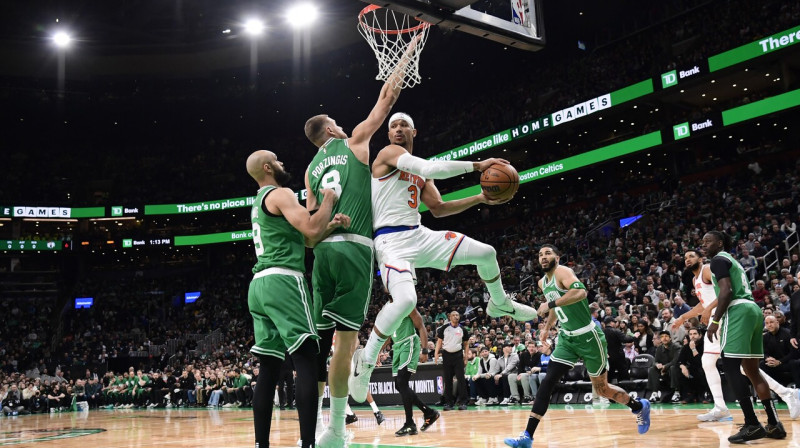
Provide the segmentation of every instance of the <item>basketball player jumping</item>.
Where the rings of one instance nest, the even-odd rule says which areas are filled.
[[[702,263],[702,258],[696,250],[690,250],[685,253],[685,265],[694,275],[694,287],[696,295],[700,302],[694,308],[677,319],[673,324],[673,328],[677,328],[690,318],[700,315],[703,323],[707,325],[716,308],[717,300],[717,295],[712,283],[710,265]],[[724,400],[720,375],[716,365],[721,353],[719,339],[715,337],[713,341],[705,342],[702,358],[702,366],[716,406],[708,412],[697,416],[698,420],[709,422],[718,421],[731,421],[732,417]],[[800,391],[794,388],[786,388],[761,370],[760,372],[771,389],[782,398],[789,408],[791,418],[797,418],[800,414]]]
[[[251,211],[254,247],[257,259],[248,293],[248,306],[253,319],[255,343],[250,351],[258,357],[262,366],[252,400],[256,446],[268,447],[274,395],[285,353],[290,353],[297,373],[296,392],[302,448],[314,446],[317,409],[313,406],[317,400],[317,368],[318,336],[312,322],[310,298],[305,278],[305,246],[308,241],[313,241],[335,228],[349,226],[349,216],[337,214],[331,218],[336,196],[332,190],[324,190],[319,212],[313,216],[300,204],[292,190],[282,187],[291,178],[273,153],[268,151],[256,151],[249,156],[246,163],[247,171],[260,186]]]
[[[630,407],[636,417],[638,432],[644,435],[650,428],[650,404],[648,400],[632,398],[626,391],[617,386],[608,383],[607,375],[608,365],[607,343],[604,334],[593,321],[586,297],[586,288],[569,267],[559,265],[560,253],[553,245],[545,244],[539,249],[539,262],[545,274],[538,284],[547,301],[540,306],[539,315],[548,315],[545,327],[541,333],[541,341],[546,344],[550,328],[559,320],[561,324],[557,345],[551,356],[545,377],[540,385],[533,403],[526,430],[517,438],[505,438],[504,443],[515,448],[530,448],[533,440],[533,434],[548,408],[551,396],[563,375],[571,369],[579,359],[583,359],[594,389],[600,395]]]
[[[403,320],[416,307],[417,297],[414,285],[416,281],[415,268],[426,267],[449,271],[451,267],[461,265],[475,265],[491,296],[486,312],[493,317],[508,315],[523,322],[537,317],[534,309],[511,300],[504,291],[494,248],[457,232],[447,231],[433,231],[420,225],[419,203],[424,203],[435,217],[454,215],[478,204],[494,205],[505,201],[493,200],[481,194],[454,201],[444,202],[432,179],[444,179],[475,171],[484,171],[494,164],[509,164],[503,159],[489,159],[479,162],[455,161],[429,161],[413,156],[413,142],[416,132],[412,118],[404,113],[396,113],[389,120],[389,139],[391,143],[379,152],[372,166],[372,201],[375,217],[373,225],[375,246],[382,281],[392,297],[376,317],[375,324],[364,349],[357,349],[353,357],[354,368],[349,379],[350,394],[357,402],[363,402],[366,397],[370,376],[385,340],[396,331]]]
[[[763,357],[763,314],[753,298],[744,269],[726,250],[730,245],[730,236],[718,231],[710,231],[703,236],[703,245],[707,256],[711,258],[710,266],[712,283],[717,296],[717,306],[707,331],[707,339],[713,342],[719,330],[720,347],[723,354],[723,365],[727,379],[739,401],[745,420],[739,432],[727,438],[732,443],[741,443],[766,437],[783,440],[787,434],[778,418],[768,385],[760,373],[759,362]],[[744,376],[739,373],[742,367],[746,376],[752,384],[764,407],[768,420],[766,428],[761,425],[753,408],[749,390]]]

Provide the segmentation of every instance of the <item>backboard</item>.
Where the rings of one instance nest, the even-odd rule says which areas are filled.
[[[362,1],[394,10],[425,21],[443,28],[468,33],[522,50],[535,51],[542,49],[545,44],[541,0],[362,0]]]

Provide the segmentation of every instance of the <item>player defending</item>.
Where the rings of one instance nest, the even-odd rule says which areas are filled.
[[[704,251],[711,260],[710,266],[712,283],[717,296],[717,307],[707,331],[707,339],[712,342],[719,331],[720,348],[724,354],[723,365],[728,380],[738,400],[745,418],[745,423],[738,432],[727,439],[732,443],[741,443],[766,437],[782,440],[787,435],[778,417],[769,387],[759,371],[759,361],[763,356],[763,314],[753,298],[744,269],[725,249],[730,246],[730,236],[718,231],[710,231],[703,236]],[[766,428],[762,427],[754,411],[745,379],[740,373],[740,365],[753,386],[767,413],[768,423]]]
[[[308,210],[315,210],[322,199],[322,189],[333,189],[339,197],[333,211],[351,216],[350,229],[339,229],[314,247],[315,260],[312,276],[314,296],[314,320],[321,337],[320,349],[323,354],[331,347],[334,329],[337,331],[336,344],[330,363],[328,382],[330,386],[330,424],[318,439],[318,446],[325,448],[343,446],[346,442],[345,424],[350,366],[357,335],[365,319],[370,297],[373,275],[372,209],[370,187],[369,146],[370,139],[384,121],[399,96],[401,89],[394,79],[403,77],[405,68],[401,62],[382,87],[377,102],[366,119],[354,128],[350,138],[333,119],[326,115],[316,115],[305,123],[305,135],[318,149],[305,174]],[[324,388],[326,371],[324,357],[318,361],[318,389]],[[417,50],[413,41],[406,51],[407,55]],[[319,397],[318,410],[323,405]]]
[[[690,318],[700,315],[701,322],[708,325],[711,317],[715,312],[717,301],[717,296],[712,281],[709,265],[702,263],[702,258],[696,250],[690,250],[685,253],[685,265],[694,275],[694,289],[700,303],[676,320],[673,324],[673,328],[677,328]],[[702,363],[706,378],[714,400],[715,407],[708,412],[697,416],[698,420],[709,422],[720,421],[731,421],[732,417],[724,400],[719,372],[716,366],[721,352],[719,344],[719,338],[715,337],[712,342],[706,342],[702,357]],[[785,387],[761,371],[762,376],[772,390],[782,398],[789,408],[791,418],[797,418],[800,414],[800,399],[797,389]]]
[[[290,353],[297,373],[296,388],[296,399],[299,418],[302,447],[313,447],[315,442],[314,435],[317,411],[317,370],[318,336],[313,325],[308,290],[304,276],[306,243],[312,244],[334,228],[347,227],[350,221],[348,216],[338,214],[331,218],[336,195],[331,189],[324,190],[319,212],[313,216],[299,203],[294,193],[289,188],[282,188],[291,178],[272,151],[256,151],[249,156],[246,163],[247,171],[260,186],[251,212],[254,246],[257,258],[248,292],[248,307],[253,318],[255,345],[249,350],[259,358],[261,365],[252,403],[253,407],[256,446],[268,447],[273,405],[273,398],[285,352]]]
[[[396,436],[416,435],[418,433],[416,424],[413,418],[413,406],[417,406],[423,413],[424,422],[420,429],[425,432],[440,416],[439,412],[423,403],[409,386],[411,375],[415,373],[419,362],[427,362],[428,353],[427,346],[427,332],[422,317],[415,307],[410,315],[402,319],[401,324],[392,336],[394,343],[393,347],[392,370],[397,391],[401,394],[406,420],[404,426],[396,432]]]
[[[508,315],[520,321],[532,320],[537,315],[534,309],[510,300],[504,290],[494,248],[457,232],[447,231],[433,231],[420,225],[419,204],[424,203],[435,217],[454,215],[480,203],[492,205],[506,202],[487,198],[483,193],[459,200],[444,202],[434,183],[434,179],[444,179],[475,171],[483,171],[496,163],[509,164],[503,159],[489,159],[479,162],[457,161],[430,161],[413,156],[413,142],[416,132],[412,118],[404,113],[396,113],[389,120],[389,139],[391,144],[381,150],[372,165],[372,202],[375,215],[374,228],[375,249],[384,286],[392,296],[392,301],[385,304],[375,320],[375,324],[364,349],[358,349],[353,357],[354,367],[349,380],[350,394],[356,401],[363,402],[366,396],[369,380],[380,350],[388,336],[395,332],[404,318],[417,306],[415,268],[432,268],[449,271],[451,267],[461,265],[475,265],[491,296],[486,312],[493,317]]]
[[[530,448],[533,440],[533,434],[548,408],[551,396],[563,375],[571,369],[579,359],[583,359],[594,389],[601,396],[611,399],[630,408],[636,417],[638,432],[644,435],[650,428],[650,404],[648,400],[632,398],[626,391],[614,385],[609,384],[607,378],[608,363],[607,344],[604,334],[592,320],[585,287],[570,268],[559,265],[560,253],[553,245],[545,244],[539,249],[539,262],[546,275],[538,283],[547,301],[540,306],[539,314],[548,317],[540,339],[546,344],[550,328],[559,320],[561,324],[557,345],[551,356],[545,377],[540,385],[533,403],[526,430],[517,438],[506,438],[504,442],[513,448]]]

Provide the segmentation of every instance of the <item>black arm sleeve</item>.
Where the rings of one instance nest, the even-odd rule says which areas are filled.
[[[730,270],[732,267],[732,263],[726,258],[719,256],[715,256],[712,260],[710,264],[710,268],[717,280],[730,277]]]

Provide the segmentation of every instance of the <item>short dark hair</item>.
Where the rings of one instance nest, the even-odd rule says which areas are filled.
[[[560,257],[561,255],[561,253],[554,245],[550,244],[545,244],[541,246],[539,250],[540,250],[544,248],[550,248],[556,255]]]

